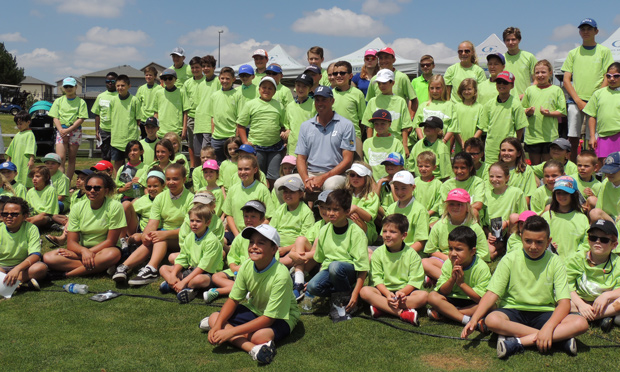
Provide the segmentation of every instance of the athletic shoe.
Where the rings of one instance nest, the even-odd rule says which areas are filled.
[[[35,279],[30,279],[29,281],[20,283],[19,288],[21,290],[27,290],[40,291],[40,287],[38,283]]]
[[[217,299],[219,297],[219,293],[216,288],[212,288],[207,291],[203,293],[203,296],[205,303],[209,304],[210,303]]]
[[[264,344],[254,346],[249,353],[252,356],[253,360],[257,361],[262,364],[268,364],[272,362],[276,354],[276,350],[274,346],[272,341]]]
[[[153,269],[148,266],[144,266],[138,273],[137,276],[132,279],[128,282],[129,285],[136,286],[145,285],[156,281],[159,276],[157,270]]]
[[[113,265],[109,267],[106,271],[107,275],[112,276],[116,273],[116,265]]]
[[[563,348],[569,355],[576,356],[578,352],[575,338],[571,338],[569,339],[564,341],[562,347],[563,345]]]
[[[62,232],[64,230],[64,226],[57,223],[53,223],[49,228],[51,231]]]
[[[489,333],[488,327],[486,326],[485,322],[485,318],[481,318],[477,323],[475,329],[479,332],[485,334]]]
[[[167,294],[171,292],[171,289],[167,281],[164,281],[160,284],[159,289],[160,293],[163,294]]]
[[[209,332],[211,328],[210,327],[208,322],[209,318],[210,317],[206,317],[202,319],[199,324],[199,328],[204,332]]]
[[[186,288],[177,293],[177,298],[181,304],[186,304],[192,301],[196,296],[196,291],[192,289],[188,288]]]
[[[374,318],[378,318],[384,315],[384,313],[379,309],[374,306],[371,305],[370,308],[370,312],[372,317]]]
[[[113,275],[112,278],[115,282],[119,283],[123,283],[127,281],[127,275],[130,271],[130,269],[127,265],[120,264],[116,267],[116,271]]]
[[[400,314],[400,319],[404,321],[414,325],[415,326],[419,326],[419,322],[418,315],[417,311],[414,309],[409,309],[402,311]]]
[[[498,338],[497,349],[497,354],[498,358],[506,358],[517,353],[523,353],[524,349],[523,345],[514,337],[509,337],[502,340]]]
[[[613,326],[614,322],[614,318],[610,317],[606,317],[601,320],[600,329],[601,327],[602,332],[607,333],[609,333],[611,330]]]
[[[434,288],[436,284],[436,280],[431,278],[427,276],[426,275],[424,280],[423,287],[426,288]]]
[[[297,301],[300,301],[304,296],[304,284],[302,283],[294,283],[293,288],[293,293]]]
[[[124,250],[129,248],[128,239],[129,238],[120,238],[121,248],[121,250]]]
[[[443,318],[440,313],[439,314],[436,310],[429,308],[427,310],[427,314],[428,318],[435,321],[439,321],[443,319]]]

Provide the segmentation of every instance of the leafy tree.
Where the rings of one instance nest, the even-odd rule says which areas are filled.
[[[5,49],[4,43],[0,43],[0,83],[4,84],[19,85],[24,78],[24,68],[20,68],[17,63],[16,58],[10,53]]]

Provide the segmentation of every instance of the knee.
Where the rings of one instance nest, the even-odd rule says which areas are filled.
[[[60,257],[58,254],[58,250],[54,250],[49,252],[48,252],[43,255],[43,261],[48,264],[53,264],[57,262],[59,257]]]
[[[373,287],[368,286],[364,286],[360,291],[360,297],[365,300],[367,300],[371,295]]]
[[[335,262],[330,263],[328,267],[328,271],[330,276],[341,276],[346,275],[347,267],[348,264],[343,262],[333,261]]]
[[[48,268],[46,267],[48,266],[41,262],[37,262],[31,266],[28,271],[28,275],[32,278],[39,279],[45,277]]]
[[[427,301],[431,306],[436,306],[439,302],[443,300],[443,296],[437,292],[435,291],[431,291],[429,294],[428,292]]]
[[[489,329],[493,330],[499,328],[499,326],[507,320],[503,315],[495,311],[488,314],[486,318],[485,319],[485,323]]]

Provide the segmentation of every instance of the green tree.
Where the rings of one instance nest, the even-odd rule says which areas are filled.
[[[17,63],[16,58],[10,53],[5,49],[4,43],[0,43],[0,83],[4,84],[19,85],[24,78],[24,68],[20,68]]]

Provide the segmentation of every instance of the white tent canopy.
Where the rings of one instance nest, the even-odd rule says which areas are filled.
[[[272,63],[278,64],[282,67],[283,73],[283,78],[294,78],[298,75],[302,73],[306,66],[299,63],[293,58],[277,43],[271,50],[267,51],[269,58],[267,65],[274,64]],[[237,72],[240,66],[244,64],[250,64],[254,69],[256,68],[253,60],[237,65],[231,67]]]
[[[361,69],[364,63],[364,54],[367,49],[372,49],[379,50],[384,48],[388,45],[378,37],[363,47],[353,52],[348,54],[323,63],[322,66],[326,68],[331,63],[344,60],[352,64],[354,74],[361,71]],[[394,66],[396,69],[406,74],[418,74],[418,62],[404,58],[396,53],[396,59]]]
[[[486,71],[486,58],[489,54],[498,53],[503,54],[507,52],[507,48],[501,39],[497,35],[493,33],[482,42],[476,46],[476,52],[479,61],[479,65]],[[444,74],[448,67],[459,62],[458,56],[453,56],[435,62],[435,68],[433,72],[437,74]]]
[[[600,44],[610,49],[612,54],[613,60],[619,62],[620,62],[620,28],[618,28],[610,37]],[[563,58],[554,60],[554,75],[559,76],[563,75],[561,68],[566,58]]]

